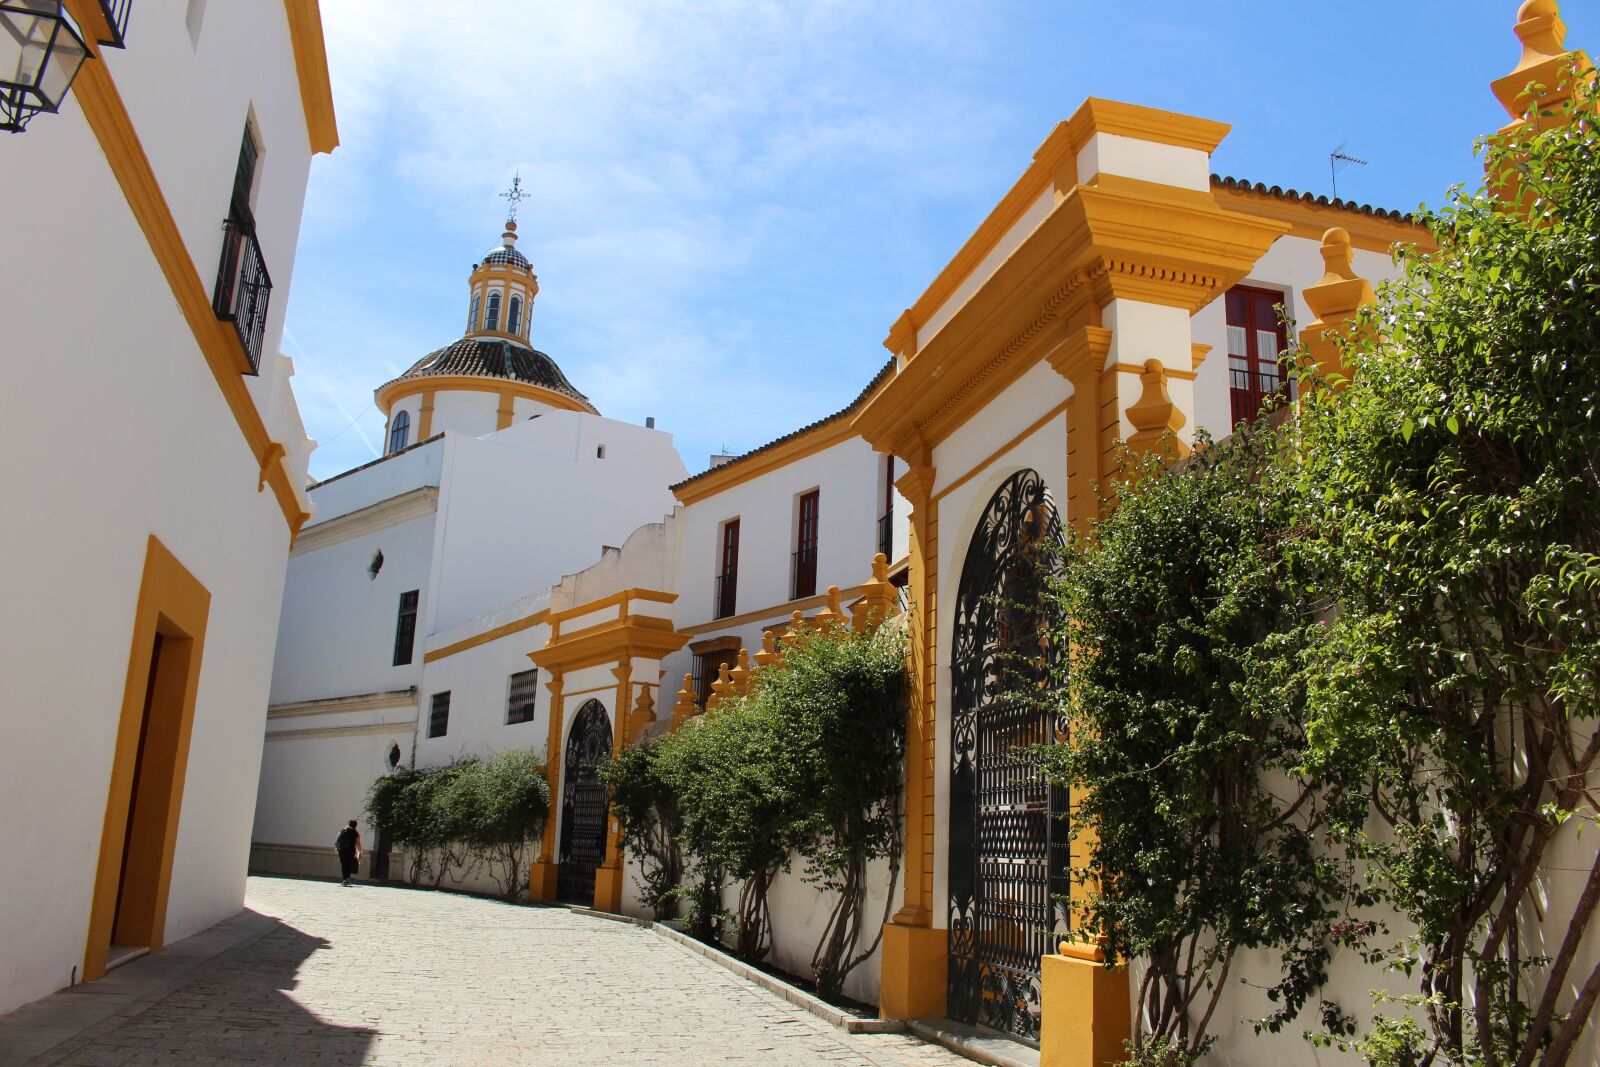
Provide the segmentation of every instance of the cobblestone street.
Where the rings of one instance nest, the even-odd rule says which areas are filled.
[[[119,969],[102,981],[48,998],[0,1021],[0,1063],[18,1062],[5,1056],[7,1037],[41,1032],[51,1011],[75,1000],[113,1012],[31,1060],[33,1064],[73,1067],[173,1064],[751,1064],[957,1065],[969,1061],[906,1034],[849,1035],[646,929],[555,909],[519,907],[454,894],[252,877],[243,918],[226,925],[237,943],[199,962],[184,964],[184,943]],[[168,988],[149,986],[166,967]],[[160,995],[138,995],[142,984]]]

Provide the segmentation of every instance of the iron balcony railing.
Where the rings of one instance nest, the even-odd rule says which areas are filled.
[[[100,44],[111,47],[124,48],[126,44],[126,33],[133,0],[99,0],[99,5],[111,36],[99,40]]]
[[[893,547],[893,517],[892,512],[886,512],[877,521],[877,551],[883,554],[887,562],[893,562],[895,558],[892,551]]]
[[[714,594],[715,618],[723,618],[733,615],[735,611],[737,571],[730,571],[718,576],[715,580]]]
[[[817,547],[813,545],[803,547],[792,554],[791,575],[791,599],[798,599],[815,595],[817,584]]]
[[[224,222],[225,233],[213,304],[216,317],[233,324],[243,347],[251,374],[259,373],[269,298],[272,286],[252,221],[230,218]]]

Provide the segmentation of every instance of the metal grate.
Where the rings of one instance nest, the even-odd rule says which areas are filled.
[[[596,700],[589,700],[580,709],[573,722],[565,750],[557,894],[561,901],[589,906],[593,900],[596,868],[604,861],[606,839],[607,789],[598,779],[597,769],[612,753],[612,728],[606,709]]]
[[[429,719],[428,738],[434,738],[442,737],[447,734],[451,699],[451,691],[443,691],[432,695]]]
[[[232,323],[242,345],[251,374],[259,374],[269,298],[272,286],[264,261],[253,222],[238,218],[230,218],[224,221],[224,241],[214,296],[214,312],[218,319]]]
[[[1040,613],[1047,546],[1060,537],[1059,519],[1039,474],[1026,469],[1012,476],[992,497],[966,553],[957,599],[952,658],[952,751],[950,815],[948,1011],[953,1018],[990,1027],[1036,1043],[1040,1025],[1040,961],[1066,927],[1067,857],[1064,791],[1048,786],[1028,757],[1032,746],[1055,740],[1060,727],[1039,699],[1048,680],[1053,655]]]
[[[534,669],[515,673],[510,676],[509,682],[506,724],[518,724],[534,721],[538,679],[538,669]]]

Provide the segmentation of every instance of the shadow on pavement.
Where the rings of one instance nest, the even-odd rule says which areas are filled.
[[[306,1009],[293,996],[302,969],[314,954],[329,947],[328,940],[306,934],[282,920],[247,909],[227,925],[249,925],[253,932],[240,944],[237,933],[226,947],[205,943],[218,927],[113,971],[103,979],[54,994],[0,1019],[0,1063],[59,1064],[363,1064],[378,1032],[367,1027],[338,1025]],[[24,1056],[19,1060],[4,1055],[7,1043]],[[30,1058],[22,1046],[31,1044],[36,1055]]]

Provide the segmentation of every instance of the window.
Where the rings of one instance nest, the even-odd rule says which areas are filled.
[[[245,124],[227,215],[223,222],[223,239],[216,283],[213,294],[213,310],[216,317],[233,325],[241,344],[250,375],[258,373],[264,341],[268,303],[272,286],[256,233],[252,206],[259,153],[258,144],[248,119]]]
[[[508,701],[506,721],[508,725],[530,722],[534,719],[538,677],[537,668],[512,674],[509,679]]]
[[[469,321],[467,327],[468,332],[474,331],[478,328],[480,309],[481,311],[482,295],[481,290],[475,290],[472,298],[469,315]]]
[[[721,665],[725,663],[731,668],[737,663],[737,650],[727,649],[706,652],[695,656],[694,661],[693,690],[695,703],[702,708],[712,694],[712,683],[718,679]]]
[[[596,447],[596,458],[604,460],[605,456],[605,447],[603,444]]]
[[[513,295],[510,299],[509,303],[507,325],[508,332],[520,335],[523,302],[521,296]]]
[[[408,412],[402,410],[396,414],[392,421],[388,445],[388,453],[392,454],[400,451],[407,447],[408,442],[410,421]]]
[[[1231,289],[1225,296],[1227,323],[1227,343],[1232,422],[1254,419],[1267,396],[1286,395],[1287,382],[1279,358],[1287,346],[1285,328],[1277,312],[1277,306],[1286,302],[1285,293],[1241,286]]]
[[[883,554],[887,562],[894,562],[893,547],[893,510],[894,484],[894,457],[889,455],[885,457],[884,470],[884,487],[882,511],[878,520],[877,541],[877,551]]]
[[[725,523],[721,530],[721,541],[718,573],[715,583],[714,596],[715,618],[723,618],[734,614],[736,601],[736,586],[739,540],[739,519],[735,518]]]
[[[800,496],[798,501],[796,549],[793,555],[792,570],[791,599],[815,596],[817,583],[818,528],[819,490],[812,490]]]
[[[451,695],[450,691],[432,694],[428,730],[428,738],[434,738],[443,737],[447,734]]]
[[[490,293],[488,297],[486,317],[484,328],[491,331],[495,331],[499,329],[501,298],[500,292],[495,291]]]
[[[396,629],[393,665],[406,665],[412,662],[413,650],[419,594],[418,589],[402,593],[400,598]]]

